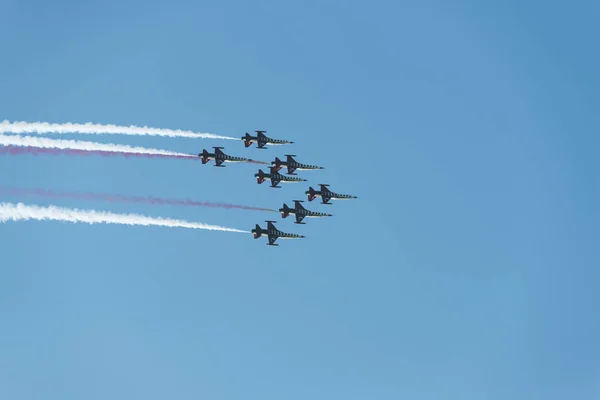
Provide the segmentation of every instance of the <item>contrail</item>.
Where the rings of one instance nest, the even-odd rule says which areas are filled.
[[[125,153],[136,154],[143,154],[165,156],[180,158],[198,158],[196,156],[189,154],[174,152],[165,150],[114,144],[108,144],[84,141],[68,140],[53,139],[34,137],[4,135],[0,134],[0,145],[7,146],[15,146],[30,147],[50,149],[66,149],[99,152]]]
[[[67,198],[85,200],[95,200],[111,202],[163,205],[171,205],[197,207],[206,207],[232,209],[237,209],[272,212],[277,212],[277,210],[266,208],[230,204],[226,203],[219,203],[203,202],[188,200],[158,198],[150,196],[127,196],[116,194],[112,194],[81,192],[55,191],[39,188],[28,189],[26,188],[0,187],[0,196],[34,196],[48,198]]]
[[[0,123],[0,133],[36,133],[40,134],[49,133],[54,133],[63,134],[68,133],[91,134],[107,134],[140,135],[176,137],[215,139],[232,140],[239,140],[239,138],[224,136],[208,133],[199,133],[191,131],[177,130],[147,127],[147,126],[140,127],[132,125],[130,126],[124,126],[89,123],[82,124],[72,123],[64,123],[32,122],[18,121],[12,122],[5,120]]]
[[[199,229],[243,233],[250,233],[246,231],[207,224],[174,219],[150,217],[138,214],[119,214],[101,211],[73,209],[51,206],[44,207],[33,205],[26,205],[22,203],[15,204],[11,203],[0,203],[0,222],[15,221],[40,220],[50,220],[78,223],[99,224],[97,223],[145,226],[178,227],[192,229]]]

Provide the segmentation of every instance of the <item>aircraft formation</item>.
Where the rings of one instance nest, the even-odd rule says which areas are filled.
[[[297,183],[308,181],[298,177],[296,171],[324,170],[321,166],[304,164],[295,160],[296,155],[286,154],[284,162],[277,157],[270,163],[269,172],[267,173],[260,169],[254,175],[259,185],[269,179],[271,188],[280,188],[279,183]],[[266,236],[268,246],[279,246],[275,242],[279,239],[294,239],[305,238],[304,235],[283,232],[275,227],[276,221],[266,220],[267,226],[263,229],[258,223],[251,231],[255,239]],[[303,200],[293,200],[294,204],[293,209],[284,203],[279,210],[283,219],[293,214],[295,218],[295,224],[307,224],[302,221],[306,218],[320,218],[333,216],[332,214],[308,210],[302,204]],[[224,162],[248,162],[260,164],[269,164],[247,158],[229,156],[222,151],[223,147],[213,147],[214,152],[210,152],[205,149],[198,155],[204,165],[211,160],[215,161],[215,167],[225,167]],[[356,199],[357,196],[337,193],[328,189],[329,184],[319,184],[319,190],[315,190],[311,185],[305,192],[310,203],[317,198],[321,199],[320,204],[331,205],[330,200],[341,200]],[[247,133],[240,138],[247,149],[256,141],[256,149],[267,149],[266,145],[280,145],[293,144],[293,141],[274,139],[265,135],[266,130],[256,130],[254,136]],[[284,168],[288,169],[285,175],[279,172]]]

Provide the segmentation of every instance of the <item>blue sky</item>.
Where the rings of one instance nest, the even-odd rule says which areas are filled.
[[[307,202],[307,208],[334,213],[334,217],[297,226],[273,213],[144,206],[55,200],[56,205],[181,218],[248,230],[266,219],[277,219],[279,229],[307,235],[303,241],[283,241],[277,249],[244,234],[177,229],[74,225],[49,221],[0,224],[2,260],[0,271],[0,397],[14,399],[282,399],[591,399],[600,397],[600,323],[597,316],[598,292],[598,148],[599,66],[597,47],[598,2],[421,2],[130,1],[81,2],[4,0],[0,5],[0,119],[32,121],[131,124],[240,136],[247,131],[265,128],[271,136],[296,141],[290,148],[244,149],[242,142],[112,136],[93,138],[99,141],[163,148],[192,153],[221,144],[229,154],[266,160],[291,152],[301,161],[326,166],[324,171],[301,173],[311,184],[330,183],[332,190],[354,194],[361,199],[324,206]],[[184,160],[0,156],[0,185],[158,196],[239,203],[276,208],[303,195],[306,185],[287,185],[277,191],[255,184],[255,165],[233,165],[219,169]],[[50,204],[45,200],[9,198],[5,201]]]

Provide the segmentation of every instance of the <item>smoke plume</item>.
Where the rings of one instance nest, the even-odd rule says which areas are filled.
[[[49,220],[76,223],[99,224],[118,224],[136,226],[150,226],[173,227],[243,233],[249,233],[249,232],[237,229],[189,221],[165,218],[158,218],[150,217],[138,214],[119,214],[101,211],[73,209],[51,206],[44,207],[33,205],[26,205],[22,203],[0,203],[0,222],[38,220],[42,221]]]
[[[200,138],[210,139],[240,140],[236,138],[207,133],[199,133],[191,131],[177,130],[147,127],[147,126],[140,127],[132,125],[128,126],[121,126],[110,124],[103,124],[87,123],[83,124],[73,123],[62,123],[32,122],[18,121],[12,122],[5,120],[0,123],[0,133],[34,133],[41,134],[50,133],[63,134],[67,133],[86,134],[111,134],[134,135],[162,136],[171,137]]]

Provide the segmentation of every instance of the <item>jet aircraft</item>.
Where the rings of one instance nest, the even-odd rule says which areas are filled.
[[[257,148],[261,149],[265,149],[267,144],[274,145],[293,144],[293,141],[281,140],[274,139],[270,138],[265,135],[266,131],[262,130],[256,130],[256,136],[253,136],[247,133],[241,139],[244,141],[245,147],[249,147],[255,140],[257,143]]]
[[[322,167],[311,165],[303,164],[296,161],[293,157],[297,157],[294,155],[286,155],[287,158],[286,161],[281,161],[277,156],[271,165],[277,168],[277,171],[281,170],[285,165],[288,171],[287,174],[290,175],[296,175],[293,171],[300,170],[316,170],[325,169]]]
[[[292,239],[303,238],[306,236],[295,234],[285,233],[280,231],[272,224],[277,221],[264,221],[268,223],[266,229],[261,228],[257,223],[254,230],[253,228],[251,231],[254,235],[254,239],[258,239],[262,234],[266,234],[268,238],[268,242],[267,245],[272,246],[278,246],[278,244],[274,244],[278,238],[285,239]]]
[[[237,157],[230,156],[222,152],[223,147],[212,147],[215,149],[215,153],[210,153],[205,149],[198,155],[202,160],[202,164],[205,164],[212,159],[216,160],[215,161],[215,167],[226,167],[222,164],[225,162],[254,162],[254,160],[245,158]]]
[[[300,203],[304,202],[301,200],[294,200],[295,204],[295,208],[290,208],[284,203],[282,208],[278,210],[282,213],[282,218],[286,218],[290,214],[295,214],[296,224],[306,224],[302,220],[306,217],[310,218],[323,217],[328,217],[333,215],[319,212],[315,212],[305,209]]]
[[[351,195],[343,194],[339,194],[331,191],[327,188],[330,184],[319,184],[321,190],[315,190],[311,187],[304,193],[308,195],[308,201],[313,201],[317,197],[321,197],[322,201],[321,204],[331,204],[328,202],[332,199],[346,200],[347,199],[355,199],[358,197]]]
[[[281,188],[277,185],[281,182],[288,183],[308,181],[305,179],[299,178],[286,176],[279,174],[275,169],[275,167],[270,167],[270,173],[264,173],[261,168],[254,176],[257,178],[257,184],[261,184],[267,179],[271,181],[271,187],[276,188]]]

